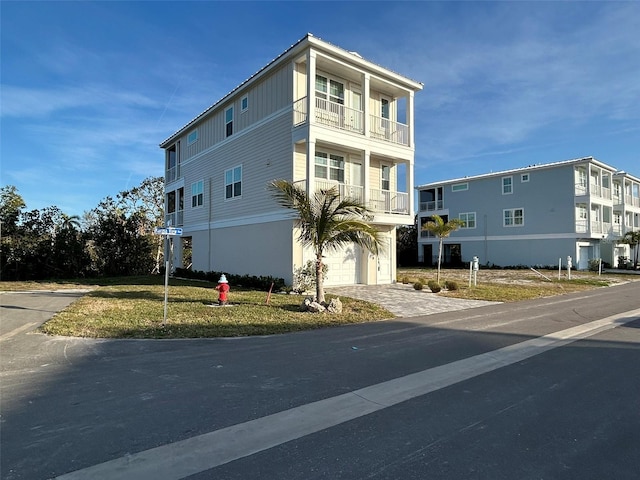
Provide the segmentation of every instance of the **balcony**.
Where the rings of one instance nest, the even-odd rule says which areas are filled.
[[[387,190],[373,189],[369,189],[368,201],[365,199],[363,186],[352,185],[315,179],[315,186],[316,190],[337,188],[341,198],[347,197],[356,201],[367,205],[369,209],[376,213],[381,213],[403,215],[410,215],[408,193]],[[297,187],[305,188],[306,180],[295,182]]]
[[[433,211],[442,210],[443,208],[443,200],[437,200],[439,201],[434,201],[420,202],[420,211]]]
[[[409,145],[409,129],[407,125],[374,115],[369,115],[369,131],[365,133],[364,120],[364,112],[321,98],[315,98],[315,104],[314,117],[315,123],[333,128],[367,136],[392,143],[407,146]],[[307,98],[303,97],[293,103],[294,127],[308,122]]]
[[[184,210],[179,210],[174,212],[166,214],[165,217],[165,225],[168,226],[178,227],[184,225],[184,219],[183,221],[184,214]]]

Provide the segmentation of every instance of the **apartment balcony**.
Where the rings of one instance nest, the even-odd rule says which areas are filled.
[[[174,167],[170,168],[165,171],[165,184],[168,184],[178,179],[178,166]]]
[[[165,217],[165,226],[179,227],[184,225],[184,210],[179,210],[174,212],[166,214]]]
[[[333,188],[337,188],[341,198],[349,198],[366,205],[369,209],[375,213],[380,213],[398,215],[408,215],[410,214],[408,193],[388,190],[374,189],[369,189],[368,194],[368,199],[365,198],[365,194],[364,187],[360,186],[315,179],[315,189],[320,190]],[[305,188],[306,180],[295,182],[298,187]]]
[[[407,125],[374,115],[369,115],[369,130],[365,132],[364,112],[321,98],[315,98],[314,119],[315,123],[337,129],[351,132],[360,135],[365,135],[380,140],[409,147],[409,129]],[[294,127],[308,122],[307,98],[303,97],[293,103],[294,121]]]
[[[436,211],[444,209],[443,204],[443,200],[437,200],[439,201],[434,201],[420,202],[419,209],[420,207],[420,211]]]

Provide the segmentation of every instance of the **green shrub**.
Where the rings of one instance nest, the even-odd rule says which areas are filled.
[[[248,289],[261,290],[269,290],[273,283],[273,291],[279,291],[285,289],[285,279],[269,276],[242,275],[226,273],[226,276],[230,284],[236,286],[241,286]],[[217,271],[206,272],[181,268],[176,268],[174,274],[177,277],[191,279],[196,279],[209,281],[216,284],[223,272],[215,272]]]
[[[409,284],[410,282],[409,278],[405,276],[403,278],[402,276],[401,282],[404,284]]]
[[[303,293],[315,289],[316,283],[316,264],[314,260],[309,260],[305,265],[294,270],[294,282],[293,291],[296,293]],[[322,272],[323,280],[326,280],[328,269],[328,265],[324,264],[322,266]]]
[[[459,289],[457,282],[449,280],[450,281],[445,281],[444,285],[447,290],[451,291],[455,291]]]
[[[434,280],[430,280],[427,284],[432,293],[437,293],[441,291],[441,288],[439,284]]]
[[[413,285],[413,288],[416,290],[421,290],[423,289],[423,285],[420,281],[416,281]]]

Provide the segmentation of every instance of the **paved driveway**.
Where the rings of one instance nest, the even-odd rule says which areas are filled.
[[[330,287],[325,290],[330,293],[363,300],[378,304],[400,317],[407,317],[427,315],[472,308],[499,303],[486,301],[449,298],[431,292],[428,288],[421,291],[415,290],[412,285],[398,283],[389,285],[362,285],[335,287]]]

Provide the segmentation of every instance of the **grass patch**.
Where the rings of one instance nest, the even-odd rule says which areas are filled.
[[[299,311],[304,297],[297,295],[272,294],[268,306],[266,302],[267,293],[232,287],[229,297],[232,307],[211,307],[217,296],[212,283],[185,281],[171,279],[167,307],[167,323],[163,327],[164,311],[164,284],[151,276],[133,284],[128,279],[119,283],[113,280],[107,285],[98,286],[40,327],[41,332],[53,335],[101,338],[193,338],[267,335],[393,318],[393,314],[378,306],[355,299],[340,297],[343,304],[343,314],[315,314]],[[328,294],[328,300],[334,297]]]

